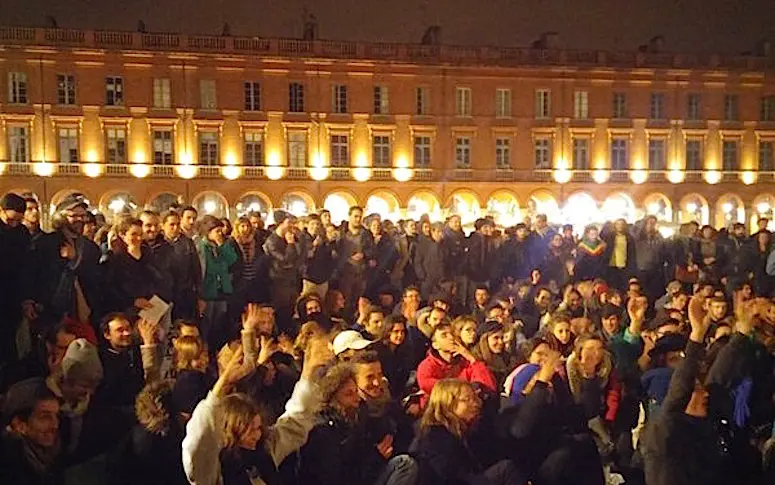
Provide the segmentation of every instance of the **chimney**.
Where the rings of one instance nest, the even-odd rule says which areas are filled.
[[[308,41],[312,41],[317,40],[318,36],[318,22],[316,16],[313,14],[305,14],[304,23],[303,40]]]
[[[560,48],[560,38],[558,32],[545,32],[540,35],[539,39],[538,39],[531,44],[533,48],[539,49],[552,50]]]
[[[433,25],[428,28],[423,35],[421,42],[421,44],[426,45],[441,45],[441,26]]]
[[[664,51],[665,43],[664,36],[658,35],[653,37],[649,40],[648,47],[648,52],[653,53],[660,53]]]

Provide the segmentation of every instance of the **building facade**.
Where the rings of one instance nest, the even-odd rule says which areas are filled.
[[[359,204],[393,218],[460,211],[468,221],[489,213],[506,226],[540,211],[558,222],[588,223],[616,217],[636,218],[652,212],[668,225],[693,220],[718,226],[738,221],[748,223],[775,210],[775,59],[768,57],[366,43],[0,27],[0,189],[34,193],[49,208],[71,192],[82,192],[95,207],[108,215],[148,204],[160,210],[176,199],[192,203],[202,211],[232,217],[253,209],[268,213],[281,206],[298,214],[326,206],[339,219],[348,205]]]

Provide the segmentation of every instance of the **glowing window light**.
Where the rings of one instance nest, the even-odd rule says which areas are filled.
[[[96,163],[86,163],[83,167],[83,172],[87,177],[94,178],[99,177],[103,172],[103,168],[102,164]]]
[[[770,204],[767,202],[761,202],[757,204],[757,210],[759,214],[765,214],[769,212],[771,208]]]
[[[149,175],[151,169],[149,165],[142,163],[134,163],[129,168],[130,173],[137,178],[143,178]]]
[[[612,196],[605,201],[601,210],[602,215],[604,216],[606,220],[611,220],[623,218],[629,222],[634,221],[634,211],[630,202],[622,196]]]
[[[554,171],[553,176],[556,182],[560,184],[564,184],[569,182],[572,177],[572,172],[565,168],[559,168]]]
[[[370,168],[366,167],[357,167],[353,169],[353,176],[356,181],[360,182],[364,182],[369,180],[371,176],[371,172]]]
[[[144,150],[137,150],[134,155],[133,162],[141,164],[146,162],[146,154]]]
[[[685,173],[681,170],[672,170],[668,172],[667,178],[669,182],[675,184],[679,184],[683,182],[685,178]]]
[[[49,177],[53,175],[55,167],[52,163],[48,162],[36,162],[33,167],[33,172],[37,175],[43,177]]]
[[[740,177],[742,182],[746,185],[751,185],[755,183],[757,179],[757,174],[751,171],[747,171],[742,173]]]
[[[665,226],[659,226],[658,229],[663,238],[668,239],[673,237],[675,233],[675,229],[671,227]]]
[[[589,195],[585,193],[579,193],[571,196],[567,201],[562,211],[564,222],[572,224],[579,229],[589,224],[597,221],[600,216],[600,212],[594,199]]]
[[[633,171],[632,172],[630,177],[633,183],[640,185],[646,182],[648,178],[648,174],[647,171],[638,169]]]
[[[191,179],[195,177],[197,173],[197,167],[192,165],[179,165],[175,167],[176,172],[180,178],[187,179]]]
[[[265,170],[266,175],[269,180],[279,180],[284,176],[285,172],[284,167],[278,166],[267,166]]]
[[[235,180],[242,175],[242,171],[241,167],[233,165],[229,165],[221,167],[221,172],[222,176],[228,180]]]
[[[662,209],[661,204],[657,203],[658,202],[653,202],[648,205],[647,210],[649,215],[656,215],[660,213]]]
[[[696,214],[698,211],[698,204],[694,202],[690,202],[686,204],[686,211],[692,214]]]
[[[721,172],[715,170],[711,170],[711,171],[706,172],[704,177],[706,182],[709,184],[713,185],[719,183],[721,180],[722,176]]]
[[[347,219],[350,206],[347,198],[339,194],[331,194],[324,200],[324,208],[330,212],[332,221],[333,223],[337,224]],[[371,213],[368,210],[367,208],[367,213]]]
[[[731,213],[734,209],[734,207],[732,203],[731,202],[727,202],[723,204],[722,203],[722,208],[723,212],[727,214]]]
[[[204,212],[207,214],[213,214],[217,209],[217,202],[211,199],[204,201],[203,206]]]
[[[595,182],[599,184],[603,184],[608,181],[609,177],[609,171],[604,169],[598,169],[593,172],[593,178]]]
[[[379,215],[384,218],[388,217],[392,212],[390,203],[385,199],[381,197],[377,196],[371,196],[367,201],[365,209],[366,213],[369,214],[375,213]]]
[[[421,198],[417,197],[413,197],[408,204],[407,211],[407,215],[411,218],[417,220],[422,216],[426,214],[430,215],[433,211],[431,205],[425,200]]]

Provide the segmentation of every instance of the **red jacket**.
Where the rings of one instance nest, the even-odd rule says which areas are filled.
[[[445,361],[433,350],[429,350],[427,356],[419,365],[417,369],[417,380],[420,390],[424,393],[421,400],[421,405],[423,409],[437,381],[449,378],[459,379],[471,383],[478,383],[495,393],[497,384],[493,375],[483,362],[479,361],[470,364],[465,358],[456,357],[449,363]]]

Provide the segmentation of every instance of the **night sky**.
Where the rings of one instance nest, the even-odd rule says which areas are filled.
[[[233,35],[254,35],[270,37],[300,37],[302,32],[302,13],[305,6],[318,17],[320,37],[326,39],[418,42],[428,24],[441,24],[443,42],[449,44],[487,44],[525,46],[545,31],[558,31],[563,46],[587,49],[634,49],[659,33],[666,37],[666,51],[740,52],[752,49],[757,41],[765,38],[775,41],[775,0],[176,0],[2,0],[0,20],[1,25],[42,26],[46,15],[54,16],[60,27],[135,30],[139,19],[143,19],[149,31],[175,31],[193,33],[220,34],[224,22],[228,22]]]

